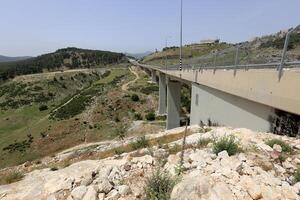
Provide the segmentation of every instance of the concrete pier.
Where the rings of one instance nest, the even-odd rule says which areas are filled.
[[[274,114],[274,108],[230,94],[199,84],[193,83],[192,86],[191,113],[191,124],[200,124],[201,120],[205,124],[207,124],[209,119],[214,123],[221,125],[231,126],[237,128],[247,128],[258,131],[270,131],[270,119]]]
[[[159,101],[158,110],[158,114],[166,114],[167,100],[167,90],[166,77],[163,73],[159,73]]]
[[[154,83],[156,83],[156,71],[155,70],[151,70],[151,81]]]
[[[168,78],[167,85],[167,123],[166,128],[169,129],[176,128],[180,126],[180,108],[181,88],[181,83],[177,81],[173,81],[169,79]]]

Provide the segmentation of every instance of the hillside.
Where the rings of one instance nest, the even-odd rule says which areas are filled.
[[[127,62],[106,68],[78,69],[55,72],[18,76],[0,85],[0,168],[17,165],[29,161],[37,162],[41,158],[62,150],[87,142],[96,142],[121,138],[127,135],[141,134],[145,131],[150,132],[160,130],[163,126],[165,122],[160,118],[156,123],[155,118],[148,122],[146,117],[149,113],[153,113],[157,106],[157,95],[158,87],[152,83],[148,83],[148,78],[144,72],[138,69],[133,68],[129,71]]]
[[[280,61],[285,38],[285,33],[279,32],[278,33],[261,37],[257,37],[250,41],[243,42],[236,44],[227,43],[195,44],[185,45],[183,48],[183,64],[198,64],[204,66],[218,65],[222,66],[227,65],[233,65],[235,62],[236,47],[239,46],[239,58],[238,60],[239,64],[248,64],[278,62]],[[167,58],[167,65],[174,65],[179,63],[179,47],[168,47],[170,48],[165,48],[161,51],[147,56],[143,59],[143,63],[152,64],[160,66],[165,66],[166,60]],[[290,61],[300,60],[300,33],[299,31],[292,34],[290,38],[290,42],[288,47],[287,60]]]
[[[55,52],[47,54],[21,61],[11,62],[6,62],[0,63],[0,80],[4,80],[10,78],[20,75],[38,73],[68,69],[89,68],[99,67],[107,65],[114,64],[121,62],[126,59],[124,54],[106,51],[92,50],[73,48],[60,49]]]
[[[24,60],[31,58],[32,57],[27,56],[21,57],[11,57],[0,55],[0,63],[3,62],[10,62]]]

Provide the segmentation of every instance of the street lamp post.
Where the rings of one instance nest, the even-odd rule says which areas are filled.
[[[182,17],[183,13],[182,15],[183,11],[182,13],[183,9],[183,0],[181,0],[181,9],[180,24],[180,72],[182,69],[182,23],[183,15]]]

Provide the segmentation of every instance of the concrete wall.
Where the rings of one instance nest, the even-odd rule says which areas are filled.
[[[169,129],[176,128],[180,126],[180,110],[181,110],[180,106],[181,100],[180,102],[181,92],[181,83],[177,81],[173,81],[169,79],[168,78],[167,85],[167,121],[166,128]]]
[[[201,120],[206,124],[209,118],[210,118],[212,122],[216,122],[220,124],[220,125],[224,125],[241,128],[241,127],[259,131],[270,131],[270,126],[269,117],[274,115],[274,109],[268,106],[258,103],[233,95],[202,85],[193,82],[192,87],[191,112],[191,124],[199,124]]]

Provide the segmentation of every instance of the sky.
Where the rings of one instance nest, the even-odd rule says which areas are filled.
[[[35,56],[54,51],[60,48],[73,47],[135,53],[150,51],[164,47],[166,38],[168,38],[168,45],[174,46],[179,44],[180,0],[0,0],[0,55],[13,56]],[[300,0],[183,0],[183,43],[187,44],[197,42],[204,39],[217,37],[226,42],[239,42],[248,40],[253,37],[274,33],[300,24]]]

